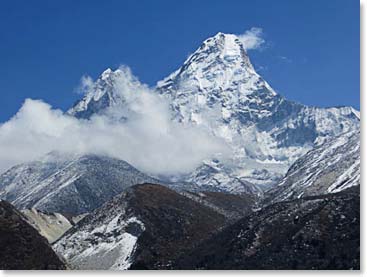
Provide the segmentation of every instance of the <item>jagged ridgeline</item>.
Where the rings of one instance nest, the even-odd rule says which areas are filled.
[[[240,193],[252,188],[251,184],[267,188],[278,182],[286,173],[292,163],[325,139],[353,130],[359,129],[359,112],[351,107],[318,108],[306,106],[286,99],[274,91],[270,86],[255,70],[239,38],[235,35],[220,33],[204,41],[198,49],[184,62],[183,66],[157,84],[155,92],[165,97],[170,104],[173,120],[186,124],[194,124],[206,129],[213,135],[223,139],[231,146],[231,161],[207,160],[193,172],[184,177],[184,181],[195,183],[200,186]],[[118,81],[124,74],[123,70],[113,71],[109,68],[100,77],[86,96],[67,112],[79,118],[87,118],[97,113],[103,114],[111,107],[122,106],[125,110],[128,103],[126,99],[130,89],[138,91],[141,86],[135,78],[123,83],[126,89],[122,89]]]

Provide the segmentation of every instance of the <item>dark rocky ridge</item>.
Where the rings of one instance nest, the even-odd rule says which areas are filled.
[[[66,266],[54,252],[45,238],[40,235],[36,230],[28,224],[22,214],[15,209],[12,205],[5,201],[0,201],[0,269],[5,270],[45,270],[66,269]]]
[[[249,194],[242,194],[240,195],[221,192],[206,191],[196,192],[184,191],[186,192],[181,192],[181,194],[193,200],[198,202],[203,205],[212,209],[225,217],[227,221],[233,223],[243,217],[250,214],[257,206],[259,201],[255,195]]]
[[[182,252],[192,248],[197,244],[222,227],[225,222],[225,217],[213,210],[175,192],[162,186],[146,184],[134,186],[134,193],[130,200],[130,204],[136,216],[143,222],[146,229],[139,238],[135,255],[134,262],[129,269],[162,269],[167,268],[174,259]]]
[[[259,270],[310,269],[335,270],[360,269],[360,195],[359,186],[338,193],[321,196],[316,196],[273,204],[242,219],[233,225],[228,227],[199,245],[194,251],[183,253],[172,266],[173,269],[254,269]]]

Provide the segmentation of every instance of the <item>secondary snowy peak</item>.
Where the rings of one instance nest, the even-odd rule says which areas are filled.
[[[133,76],[128,68],[124,67],[121,67],[114,71],[109,68],[103,72],[97,80],[93,84],[88,84],[86,93],[82,100],[78,101],[67,113],[76,117],[87,119],[96,114],[100,114],[106,111],[107,108],[122,105],[126,102],[126,97],[129,97],[130,94],[142,89],[145,89],[143,85]]]

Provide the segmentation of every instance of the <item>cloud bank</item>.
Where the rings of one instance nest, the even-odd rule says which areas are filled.
[[[157,175],[183,174],[195,169],[203,160],[217,155],[225,155],[228,150],[224,142],[196,126],[184,126],[171,120],[171,115],[169,104],[161,97],[150,90],[147,86],[140,84],[127,68],[123,68],[115,79],[115,94],[124,99],[124,105],[113,107],[104,114],[94,116],[89,120],[80,120],[64,113],[60,110],[54,109],[48,104],[40,100],[26,99],[23,105],[16,115],[7,122],[0,125],[0,168],[1,172],[16,164],[34,160],[51,151],[59,151],[65,153],[89,153],[106,155],[124,160],[146,172]],[[85,77],[82,81],[83,87],[89,89],[93,86],[90,78]]]
[[[239,38],[243,45],[246,50],[257,49],[261,47],[265,42],[265,40],[263,38],[263,32],[262,28],[254,27],[250,28],[252,29],[246,31],[242,34],[238,35]]]

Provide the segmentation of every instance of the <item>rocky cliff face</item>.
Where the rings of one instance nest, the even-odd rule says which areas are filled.
[[[37,230],[41,235],[47,239],[50,244],[51,244],[57,240],[68,230],[87,214],[82,214],[74,217],[72,216],[65,215],[58,213],[53,213],[43,212],[33,208],[31,209],[20,210],[24,216],[29,224]]]

